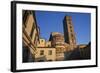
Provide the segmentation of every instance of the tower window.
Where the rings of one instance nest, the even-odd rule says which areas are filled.
[[[71,24],[71,21],[68,21],[69,24]]]
[[[72,39],[74,37],[72,33],[71,35]]]
[[[72,29],[69,30],[72,32]]]
[[[70,27],[71,28],[72,28],[71,24]]]

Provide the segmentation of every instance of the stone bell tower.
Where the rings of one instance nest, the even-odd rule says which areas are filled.
[[[76,39],[73,25],[72,21],[72,17],[70,16],[65,16],[63,22],[64,34],[65,42],[69,44],[71,48],[72,51],[75,47],[76,49]]]

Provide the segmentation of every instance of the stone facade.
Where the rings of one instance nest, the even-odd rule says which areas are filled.
[[[46,47],[42,48],[44,47],[40,48],[38,46],[37,50],[37,54],[35,54],[35,62],[46,61],[55,61],[56,59],[56,49],[54,48]]]
[[[39,29],[36,22],[35,17],[35,16],[34,12],[28,10],[27,12],[27,10],[23,10],[23,22],[22,26],[23,30],[22,29],[23,33],[22,35],[23,43],[23,62],[33,62],[34,60],[34,56],[36,53],[36,49],[37,43],[39,40]]]

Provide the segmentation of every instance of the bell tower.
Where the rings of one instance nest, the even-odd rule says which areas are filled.
[[[72,21],[72,17],[70,16],[65,16],[63,22],[64,34],[65,42],[69,44],[71,48],[72,51],[75,47],[76,49],[76,39],[73,25]]]

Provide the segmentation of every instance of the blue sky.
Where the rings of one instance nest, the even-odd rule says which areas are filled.
[[[48,40],[50,36],[50,33],[53,32],[59,32],[63,34],[63,22],[64,16],[68,16],[66,15],[71,16],[72,16],[72,21],[74,28],[74,29],[76,36],[77,44],[87,44],[90,40],[91,39],[90,36],[91,30],[90,32],[91,28],[91,14],[89,13],[82,13],[68,12],[59,12],[45,11],[35,11],[36,16],[37,24],[40,28],[40,36],[45,39]]]

